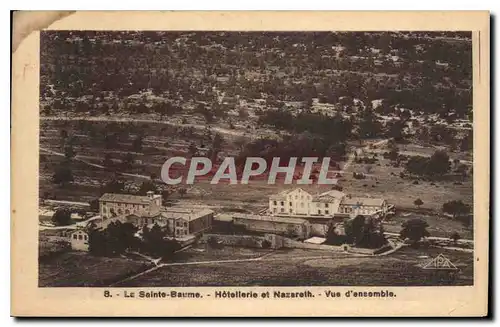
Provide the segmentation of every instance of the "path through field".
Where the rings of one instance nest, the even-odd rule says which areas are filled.
[[[71,160],[76,160],[80,162],[84,163],[90,166],[102,169],[106,169],[106,167],[105,166],[89,162],[78,155],[77,155]],[[150,176],[144,175],[127,173],[119,172],[120,175],[133,177],[145,179],[151,179]],[[57,156],[65,156],[63,153],[51,150],[46,148],[40,147],[40,151],[46,152]]]
[[[206,130],[208,126],[212,131],[223,134],[234,136],[241,136],[253,139],[256,138],[258,133],[248,133],[245,131],[240,131],[227,128],[210,126],[202,124],[193,124],[189,123],[183,124],[180,122],[175,122],[162,120],[144,119],[130,118],[108,117],[90,117],[86,116],[70,117],[48,116],[41,116],[39,120],[56,121],[77,121],[81,120],[90,121],[113,122],[119,122],[128,123],[132,122],[139,123],[143,123],[162,124],[172,126],[191,127],[200,130]]]

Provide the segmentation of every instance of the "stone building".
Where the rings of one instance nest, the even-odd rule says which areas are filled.
[[[146,196],[142,196],[126,194],[105,193],[99,200],[99,207],[100,215],[104,221],[105,220],[110,218],[124,215],[135,214],[143,215],[144,214],[154,214],[160,211],[162,200],[162,196],[150,191]]]

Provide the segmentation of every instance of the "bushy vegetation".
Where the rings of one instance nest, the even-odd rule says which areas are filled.
[[[260,32],[152,32],[44,31],[41,35],[41,100],[52,104],[46,110],[105,113],[120,110],[136,113],[156,112],[162,115],[169,115],[182,111],[181,102],[190,100],[203,105],[199,109],[209,120],[225,106],[217,101],[218,89],[223,89],[227,97],[239,96],[244,99],[258,99],[263,97],[277,109],[281,101],[301,101],[308,107],[314,97],[323,103],[342,103],[346,108],[353,108],[352,98],[361,99],[366,106],[373,99],[387,99],[380,111],[397,106],[445,115],[452,110],[459,116],[467,116],[471,108],[472,54],[470,33],[400,32],[388,33],[366,32],[316,32],[312,33]],[[129,96],[150,91],[152,95],[167,96],[168,100],[153,103],[144,99],[124,101]]]
[[[138,228],[130,223],[122,223],[118,221],[109,224],[106,229],[102,230],[93,228],[89,229],[89,252],[94,255],[101,256],[117,256],[122,254],[129,250],[132,251],[139,251],[143,253],[148,254],[154,257],[160,257],[165,260],[171,259],[175,252],[180,249],[179,243],[174,240],[170,240],[166,238],[166,232],[156,224],[149,229],[146,225],[142,230],[142,239],[137,237]]]
[[[416,218],[405,221],[402,225],[402,229],[400,232],[400,237],[403,239],[409,239],[412,245],[417,246],[419,241],[423,238],[430,236],[430,234],[427,229],[429,226],[426,221],[421,219]]]
[[[329,226],[326,237],[326,244],[334,245],[349,244],[364,248],[378,248],[387,243],[382,226],[380,223],[371,218],[359,215],[352,219],[346,219],[343,224],[344,226],[345,234],[340,234],[336,231],[336,227],[332,222]]]

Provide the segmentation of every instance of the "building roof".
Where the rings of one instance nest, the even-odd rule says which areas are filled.
[[[125,223],[129,222],[129,217],[133,215],[121,215],[119,216],[112,217],[104,220],[96,220],[92,221],[97,229],[106,229],[111,223],[118,222]]]
[[[336,190],[332,190],[314,196],[313,198],[313,202],[318,202],[329,203],[334,201],[335,200],[341,200],[344,198],[345,194],[342,192]]]
[[[146,196],[142,196],[126,194],[108,193],[104,193],[99,200],[100,201],[125,203],[136,204],[148,204],[152,199]]]
[[[82,229],[78,229],[73,231],[69,234],[72,235],[76,233],[83,233],[88,234],[86,230]]]
[[[372,206],[382,206],[382,205],[385,200],[382,198],[378,198],[358,197],[345,197],[342,201],[341,205],[351,205]]]
[[[342,192],[337,190],[331,190],[327,191],[316,196],[320,197],[327,196],[339,199],[342,199],[345,195],[346,194]]]
[[[233,219],[244,219],[262,221],[266,221],[287,223],[296,224],[303,224],[308,222],[307,220],[299,218],[282,217],[272,216],[263,215],[247,214],[237,213],[233,215]]]
[[[185,220],[190,221],[195,220],[208,215],[214,213],[214,211],[209,209],[182,208],[176,207],[170,207],[161,212],[162,217],[167,218],[181,218]]]
[[[286,190],[284,191],[279,192],[281,193],[271,195],[269,198],[274,200],[278,200],[285,199],[287,195],[293,191],[294,190]]]
[[[307,194],[310,195],[307,191],[305,191],[301,188],[297,188],[293,189],[290,189],[279,192],[281,193],[271,195],[269,198],[272,200],[280,200],[285,199],[287,195],[298,190]]]
[[[326,240],[326,238],[318,237],[315,236],[308,239],[304,240],[304,243],[317,244],[321,244],[325,242]]]

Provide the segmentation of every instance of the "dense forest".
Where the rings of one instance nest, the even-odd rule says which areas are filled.
[[[463,32],[261,32],[108,32],[83,31],[43,31],[41,35],[41,49],[40,94],[43,114],[59,110],[81,113],[103,114],[121,111],[135,113],[157,112],[167,115],[182,112],[186,103],[191,102],[212,113],[229,110],[232,105],[218,101],[222,93],[226,99],[236,98],[250,102],[263,98],[267,108],[280,109],[285,102],[300,101],[308,108],[315,98],[321,103],[337,104],[343,101],[345,110],[353,106],[353,99],[359,100],[368,108],[373,100],[384,99],[385,110],[389,112],[396,107],[411,109],[419,112],[445,114],[452,112],[459,118],[467,117],[472,108],[472,46],[471,33]],[[133,101],[128,97],[146,92],[163,100],[154,102],[149,100]]]

